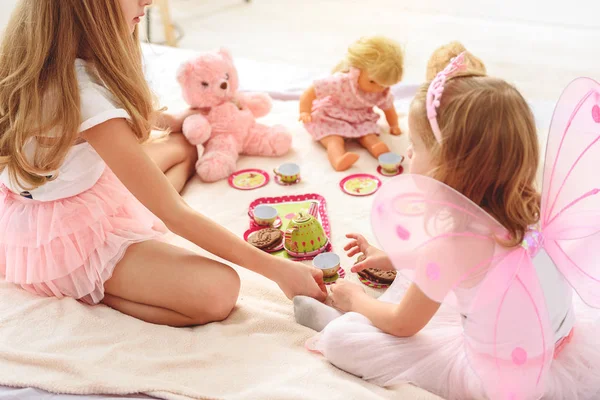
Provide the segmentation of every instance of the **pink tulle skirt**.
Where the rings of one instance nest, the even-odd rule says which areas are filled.
[[[385,333],[372,325],[368,319],[358,313],[348,313],[333,321],[318,335],[307,342],[308,349],[321,353],[335,366],[379,386],[392,387],[402,384],[410,383],[436,394],[447,400],[488,399],[479,379],[472,369],[466,356],[460,314],[443,305],[436,315],[420,333],[411,338],[398,338]],[[575,302],[578,319],[569,342],[564,344],[552,364],[543,400],[600,400],[600,339],[597,333],[600,328],[596,311]],[[396,282],[380,300],[397,303],[403,291]]]
[[[6,281],[14,283],[33,293],[44,296],[71,297],[93,305],[100,302],[104,296],[104,284],[112,275],[114,269],[131,244],[158,238],[167,232],[165,225],[136,199],[107,167],[103,175],[92,188],[76,196],[54,201],[44,202],[27,199],[11,192],[4,188],[0,188],[0,275],[4,276]]]

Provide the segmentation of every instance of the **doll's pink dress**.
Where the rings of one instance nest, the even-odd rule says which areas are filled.
[[[353,68],[347,73],[338,72],[331,76],[314,82],[315,91],[317,98],[313,103],[313,107],[311,115],[312,121],[303,125],[316,141],[332,135],[339,136],[350,139],[355,139],[371,134],[380,134],[380,129],[377,123],[380,117],[372,108],[377,107],[383,110],[387,110],[393,107],[393,97],[388,88],[383,93],[368,93],[361,90],[358,86],[358,81],[360,70]]]
[[[72,147],[60,169],[54,173],[55,179],[34,190],[25,190],[12,180],[7,167],[0,175],[0,274],[6,281],[14,283],[31,292],[42,296],[71,297],[89,304],[99,303],[104,298],[104,283],[111,277],[115,267],[131,244],[159,238],[167,231],[165,225],[136,199],[119,180],[90,145],[85,142]],[[116,118],[130,118],[125,110],[118,107],[107,90],[88,72],[85,62],[78,60],[75,66],[80,90],[81,132],[108,120]],[[25,146],[24,153],[30,157],[37,144],[34,139]]]

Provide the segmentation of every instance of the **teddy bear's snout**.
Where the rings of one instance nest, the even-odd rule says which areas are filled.
[[[228,89],[228,83],[226,82],[222,82],[220,86],[221,89],[226,90]]]

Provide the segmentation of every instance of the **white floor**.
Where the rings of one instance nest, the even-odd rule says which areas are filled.
[[[529,99],[555,100],[569,81],[583,75],[600,80],[600,2],[589,0],[575,0],[568,2],[553,0],[507,0],[500,2],[489,0],[456,0],[452,2],[437,0],[255,0],[248,4],[241,0],[171,0],[173,18],[185,34],[179,47],[208,50],[227,45],[237,56],[268,61],[275,61],[329,69],[339,61],[349,43],[361,36],[377,33],[388,35],[400,41],[406,48],[406,82],[418,82],[423,81],[426,61],[435,47],[451,40],[459,40],[486,62],[490,73],[504,78],[517,85]],[[154,25],[155,39],[160,40],[160,25],[157,17]]]
[[[419,82],[424,79],[424,70],[427,58],[435,47],[450,40],[459,40],[486,62],[490,73],[504,78],[517,85],[528,98],[535,100],[555,100],[568,82],[578,76],[590,76],[600,81],[600,2],[593,0],[503,0],[455,0],[451,2],[440,0],[254,0],[249,3],[242,0],[170,0],[173,17],[184,34],[179,46],[204,51],[227,45],[237,56],[265,61],[277,61],[302,66],[318,67],[327,70],[337,63],[350,42],[363,35],[378,33],[389,35],[404,44],[406,51],[406,82]],[[2,30],[17,0],[0,0],[0,31]],[[158,14],[154,13],[154,38],[160,42],[162,34]]]

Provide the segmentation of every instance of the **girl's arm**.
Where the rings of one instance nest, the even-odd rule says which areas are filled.
[[[223,227],[195,211],[187,205],[155,163],[148,157],[126,121],[122,119],[113,119],[85,131],[82,135],[95,149],[120,180],[135,197],[167,225],[172,232],[189,240],[212,254],[258,273],[276,282],[289,298],[302,294],[322,300],[326,298],[326,290],[322,280],[322,272],[304,265],[269,255],[250,245]]]
[[[427,297],[414,283],[410,285],[399,304],[388,303],[380,301],[366,294],[363,288],[356,284],[343,281],[333,286],[330,301],[332,305],[346,311],[358,312],[368,318],[374,326],[389,334],[399,337],[410,337],[419,332],[431,319],[441,305]]]

